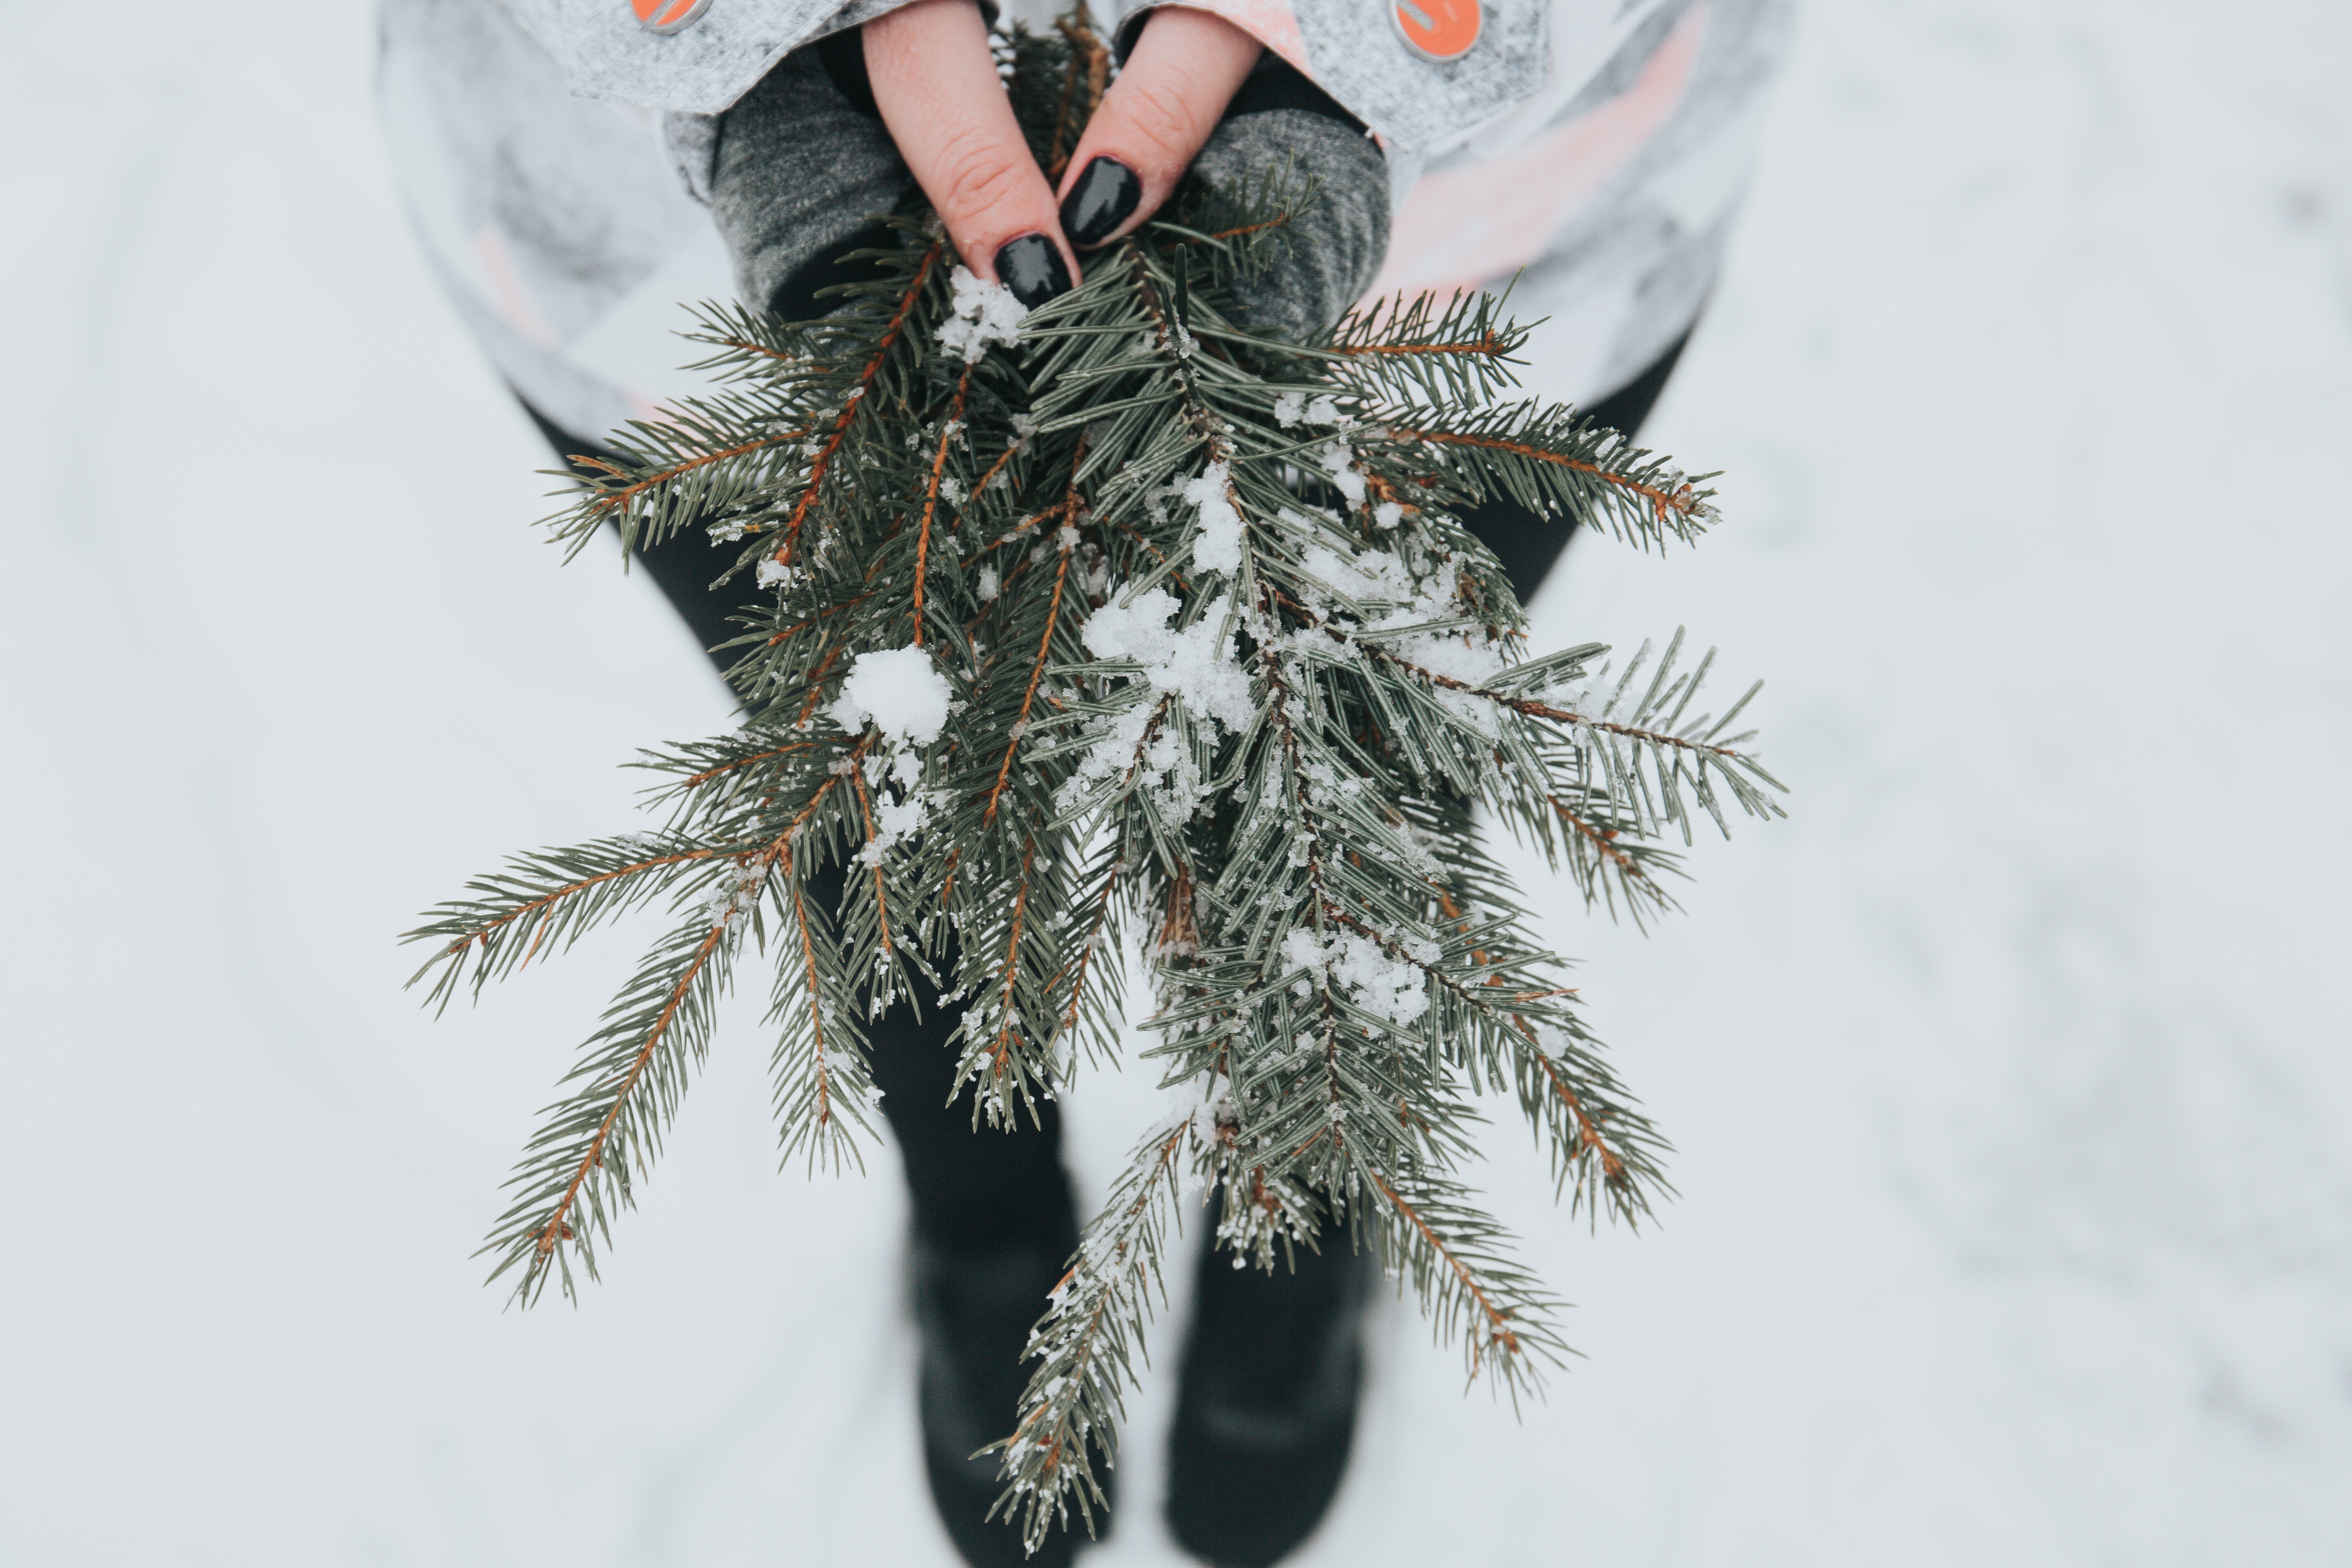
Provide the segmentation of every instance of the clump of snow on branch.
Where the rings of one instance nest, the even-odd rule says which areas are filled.
[[[1305,393],[1293,391],[1278,395],[1274,402],[1273,410],[1278,424],[1286,429],[1302,423],[1326,426],[1336,426],[1345,422],[1333,396],[1325,394],[1310,397]]]
[[[1181,498],[1198,510],[1198,524],[1193,544],[1192,563],[1197,570],[1237,574],[1242,563],[1243,521],[1230,497],[1231,471],[1228,464],[1217,460],[1183,486]]]
[[[1419,628],[1461,619],[1461,559],[1449,555],[1423,560],[1419,573],[1398,554],[1381,548],[1345,555],[1325,544],[1314,544],[1303,552],[1300,565],[1308,575],[1368,612],[1354,629],[1401,658],[1433,674],[1473,685],[1486,685],[1506,665],[1499,643],[1459,629],[1423,631]]]
[[[844,730],[856,732],[870,721],[883,735],[923,746],[938,739],[950,712],[951,696],[949,685],[923,647],[911,647],[861,654],[855,660],[836,699],[826,710]]]
[[[729,926],[756,906],[771,868],[770,862],[763,858],[751,860],[738,867],[706,909],[706,917],[713,925]]]
[[[1247,675],[1231,657],[1223,595],[1207,604],[1198,619],[1180,629],[1171,625],[1181,606],[1164,588],[1153,588],[1126,605],[1108,605],[1092,614],[1081,632],[1082,642],[1097,658],[1138,663],[1147,696],[1099,725],[1094,741],[1064,789],[1068,799],[1139,763],[1146,790],[1163,817],[1179,823],[1189,818],[1200,803],[1203,788],[1191,742],[1178,728],[1160,721],[1164,697],[1175,696],[1193,718],[1239,732],[1253,721],[1255,712]]]
[[[1367,496],[1364,476],[1354,466],[1354,452],[1343,442],[1335,438],[1324,446],[1318,454],[1318,464],[1332,477],[1332,481],[1351,506],[1361,504]]]
[[[1129,660],[1145,667],[1143,674],[1155,691],[1176,693],[1195,714],[1217,720],[1236,731],[1247,727],[1255,714],[1247,676],[1231,658],[1230,640],[1223,629],[1225,596],[1212,600],[1192,624],[1180,629],[1171,625],[1182,606],[1166,589],[1154,587],[1125,605],[1108,605],[1092,614],[1081,630],[1082,642],[1098,659]]]
[[[1503,645],[1477,628],[1460,626],[1462,561],[1457,556],[1381,548],[1345,553],[1319,542],[1302,552],[1301,567],[1310,579],[1354,605],[1360,616],[1327,603],[1310,589],[1307,595],[1316,609],[1360,639],[1430,675],[1471,687],[1489,687],[1507,667]],[[1496,721],[1489,698],[1442,685],[1433,687],[1432,697],[1480,733],[1494,734]]]
[[[1006,286],[986,282],[961,265],[952,273],[953,317],[940,326],[937,336],[939,344],[968,363],[977,363],[992,343],[1011,347],[1018,343],[1020,326],[1029,311]]]
[[[1421,965],[1436,962],[1441,950],[1427,939],[1412,935],[1400,936],[1395,944],[1406,956],[1392,956],[1381,943],[1350,930],[1339,929],[1319,941],[1314,930],[1300,926],[1286,932],[1282,946],[1283,960],[1289,970],[1306,970],[1312,980],[1302,984],[1324,984],[1345,990],[1353,1005],[1396,1026],[1410,1026],[1428,1009],[1427,977]]]

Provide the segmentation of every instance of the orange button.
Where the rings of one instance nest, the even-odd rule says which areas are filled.
[[[1423,56],[1438,60],[1453,60],[1466,55],[1475,46],[1482,28],[1483,15],[1479,0],[1390,0],[1393,22],[1408,44]]]
[[[675,33],[698,19],[707,8],[711,0],[630,0],[633,9],[638,21],[650,31],[665,34]]]

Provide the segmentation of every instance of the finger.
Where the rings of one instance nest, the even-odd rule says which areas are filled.
[[[1144,221],[1169,198],[1263,50],[1257,40],[1209,12],[1171,6],[1153,11],[1129,58],[1090,122],[1069,163],[1061,188],[1060,225],[1074,246],[1093,247],[1118,238]]]
[[[1071,288],[1077,266],[1060,231],[1054,195],[1022,134],[989,51],[986,28],[973,0],[917,0],[863,25],[863,47],[877,106],[910,171],[937,211],[964,264],[982,278],[1003,283],[1031,308]]]

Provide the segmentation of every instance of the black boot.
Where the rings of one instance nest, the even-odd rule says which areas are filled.
[[[1274,1275],[1234,1267],[1231,1254],[1209,1250],[1202,1258],[1196,1308],[1181,1367],[1178,1406],[1171,1439],[1167,1518],[1172,1535],[1185,1552],[1220,1568],[1268,1568],[1313,1532],[1339,1489],[1349,1452],[1362,1376],[1361,1317],[1379,1265],[1371,1250],[1352,1250],[1343,1226],[1325,1231],[1318,1253],[1297,1248],[1295,1272],[1277,1262]]]
[[[1085,1529],[1074,1510],[1070,1526],[1053,1531],[1034,1556],[1024,1556],[1019,1523],[985,1517],[1003,1489],[997,1453],[971,1459],[975,1452],[1011,1435],[1017,1420],[1019,1399],[1032,1369],[1021,1360],[1030,1332],[1077,1243],[1074,1224],[1066,1237],[1050,1243],[1018,1243],[981,1250],[961,1250],[916,1239],[911,1257],[913,1305],[920,1340],[919,1403],[926,1468],[937,1510],[961,1556],[975,1568],[1063,1568],[1071,1562]],[[1097,1460],[1097,1473],[1108,1491],[1110,1472]]]

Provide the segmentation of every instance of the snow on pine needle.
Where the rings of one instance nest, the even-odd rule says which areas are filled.
[[[1562,1352],[1549,1296],[1467,1187],[1481,1093],[1511,1093],[1545,1139],[1569,1204],[1635,1224],[1663,1191],[1663,1142],[1615,1077],[1475,815],[1568,872],[1587,900],[1643,921],[1672,907],[1669,836],[1780,812],[1736,700],[1717,714],[1679,634],[1616,665],[1598,645],[1536,655],[1505,574],[1458,518],[1497,494],[1645,549],[1694,541],[1717,520],[1706,483],[1566,407],[1513,399],[1509,368],[1525,337],[1483,297],[1365,310],[1304,346],[1261,340],[1234,320],[1228,283],[1276,259],[1297,194],[1274,176],[1242,202],[1194,195],[1091,262],[1082,288],[1024,312],[961,269],[935,226],[909,222],[817,322],[707,306],[695,334],[717,384],[665,424],[636,424],[558,526],[579,548],[612,525],[633,549],[694,529],[740,547],[731,575],[770,594],[730,646],[744,717],[732,733],[646,753],[660,829],[520,857],[429,918],[431,994],[443,1003],[619,914],[659,905],[669,921],[590,1039],[518,1167],[485,1250],[524,1302],[592,1275],[707,1047],[713,999],[749,958],[771,975],[773,1087],[786,1159],[856,1163],[873,1112],[864,1028],[922,977],[962,1006],[952,1043],[980,1122],[1029,1120],[1087,1063],[1117,1060],[1126,947],[1146,961],[1151,1064],[1195,1109],[1147,1134],[1036,1324],[1034,1379],[1003,1446],[1003,1510],[1033,1545],[1075,1509],[1090,1526],[1181,1192],[1207,1193],[1216,1245],[1268,1268],[1343,1221],[1348,1245],[1374,1247],[1463,1351],[1469,1375],[1517,1398]],[[1042,163],[1069,147],[1092,105],[1072,53],[1098,47],[1076,28],[1015,40],[1008,85]]]

